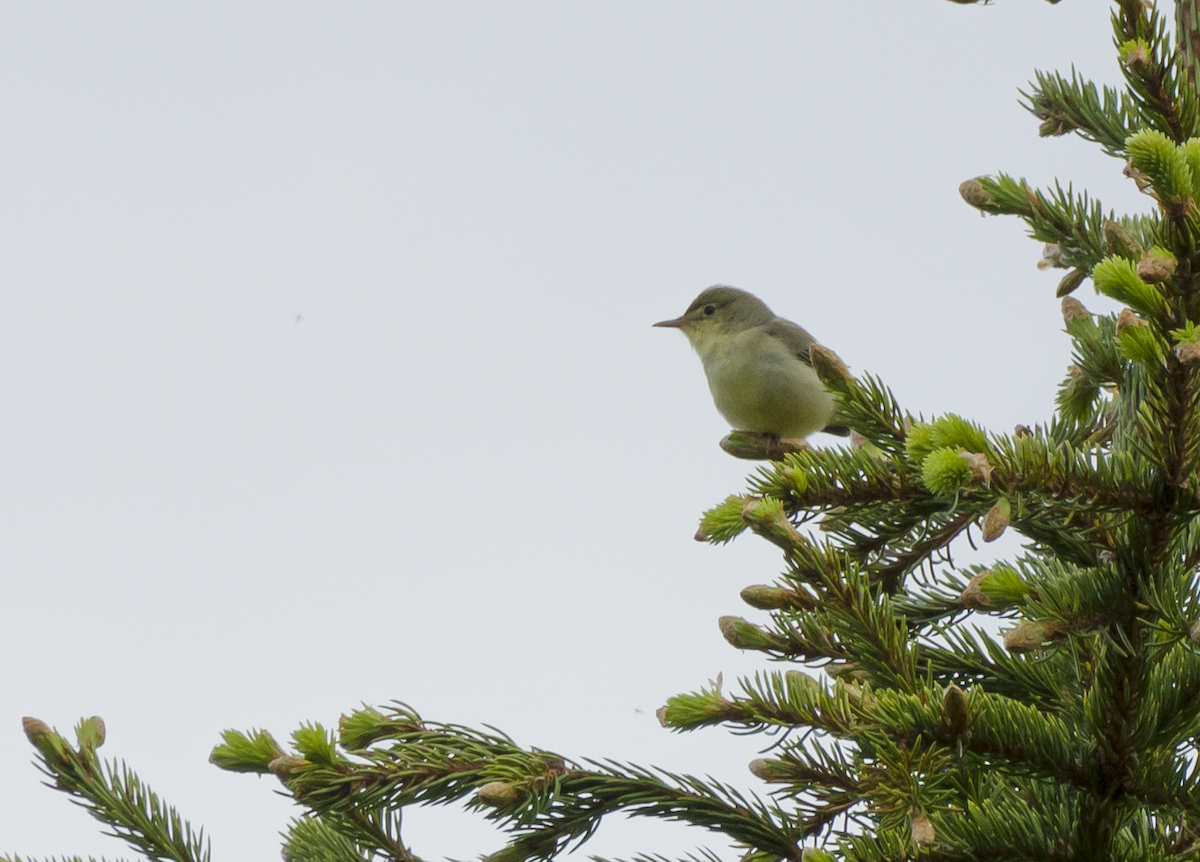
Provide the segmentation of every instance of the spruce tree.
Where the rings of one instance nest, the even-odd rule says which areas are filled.
[[[720,682],[669,700],[658,718],[676,732],[723,725],[736,731],[778,733],[776,745],[749,770],[770,787],[759,795],[695,777],[523,748],[501,733],[426,721],[406,705],[359,709],[332,730],[306,723],[284,747],[265,731],[227,732],[211,757],[223,769],[274,775],[306,811],[289,829],[284,857],[294,860],[417,860],[400,836],[403,807],[457,800],[504,825],[512,837],[490,860],[546,859],[587,839],[604,816],[618,812],[699,824],[736,840],[749,860],[1156,860],[1200,858],[1200,784],[1196,751],[1200,714],[1200,306],[1200,115],[1196,84],[1200,47],[1200,0],[1178,0],[1173,23],[1144,0],[1118,0],[1111,14],[1124,88],[1098,87],[1074,74],[1038,73],[1024,98],[1045,136],[1077,134],[1111,154],[1152,202],[1148,215],[1117,216],[1069,186],[1040,190],[1004,173],[963,182],[961,196],[983,213],[1017,215],[1045,248],[1045,263],[1065,270],[1058,292],[1075,354],[1049,421],[1006,434],[986,431],[961,416],[912,417],[876,376],[850,373],[831,351],[813,348],[813,366],[840,400],[841,420],[856,432],[852,446],[811,450],[734,434],[724,445],[736,455],[774,457],[752,476],[748,493],[731,497],[703,515],[699,538],[721,545],[748,531],[781,549],[785,569],[773,585],[746,587],[741,597],[765,619],[722,618],[725,640],[778,663],[724,691]],[[98,760],[104,724],[94,717],[79,724],[75,745],[34,718],[25,727],[49,778],[151,859],[206,860],[206,842],[122,765]],[[957,569],[947,554],[955,540],[992,541],[1008,529],[1024,537],[1024,551],[1012,558]],[[1122,306],[1118,314],[1092,315],[1073,294],[1087,282]]]

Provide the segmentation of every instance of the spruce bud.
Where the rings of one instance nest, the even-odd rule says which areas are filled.
[[[1039,270],[1044,270],[1048,268],[1063,268],[1060,245],[1054,243],[1045,243],[1041,258],[1036,265]]]
[[[81,751],[93,752],[104,743],[106,731],[103,719],[97,715],[80,722],[76,730],[76,735]]]
[[[932,823],[926,815],[918,813],[914,811],[912,815],[911,828],[912,839],[914,843],[919,846],[927,846],[933,844],[935,840],[935,831]]]
[[[272,760],[268,765],[269,772],[284,781],[296,776],[308,766],[308,761],[303,757],[292,755],[282,755]]]
[[[1111,220],[1106,220],[1103,224],[1103,231],[1106,250],[1109,254],[1117,255],[1131,259],[1136,259],[1142,254],[1143,250],[1140,244],[1132,232],[1118,222]]]
[[[743,506],[742,519],[754,532],[785,551],[804,546],[808,542],[794,527],[784,512],[781,501],[771,497],[749,498]]]
[[[1148,326],[1148,322],[1138,316],[1130,308],[1123,308],[1119,314],[1116,323],[1116,334],[1119,336],[1126,331],[1133,328]]]
[[[996,206],[996,201],[983,185],[978,178],[965,181],[959,185],[959,193],[966,203],[982,211],[986,211]]]
[[[823,383],[830,384],[852,384],[854,380],[847,367],[833,350],[819,344],[814,344],[810,347],[809,354],[812,366]]]
[[[1080,301],[1072,297],[1063,297],[1061,306],[1064,323],[1069,330],[1073,322],[1080,321],[1084,321],[1091,322],[1092,315]]]
[[[990,463],[985,453],[964,453],[964,456],[972,468],[973,474],[973,478],[983,481],[985,485],[990,485],[990,479],[994,469]]]
[[[1129,162],[1123,170],[1123,174],[1134,181],[1139,191],[1157,197],[1153,192],[1151,179],[1147,175],[1136,168]]]
[[[802,439],[782,439],[773,434],[767,432],[733,431],[719,442],[720,448],[732,456],[747,460],[761,460],[782,461],[787,454],[810,450],[812,446]]]
[[[778,767],[782,765],[778,760],[767,758],[759,758],[751,761],[748,765],[749,771],[756,777],[767,782],[771,782],[786,781],[786,776]]]
[[[997,502],[984,516],[981,526],[982,538],[985,543],[994,541],[1002,535],[1010,522],[1011,514],[1011,506],[1007,498],[1002,497]]]
[[[1054,627],[1048,623],[1032,620],[1027,620],[1005,633],[1003,640],[1005,649],[1014,654],[1019,654],[1041,649],[1054,635]]]
[[[1038,130],[1039,137],[1061,136],[1074,131],[1077,127],[1064,117],[1059,116],[1048,118],[1041,123]]]
[[[967,697],[963,689],[955,684],[949,684],[944,691],[942,706],[943,710],[943,719],[953,735],[962,736],[967,729],[968,717],[968,706]]]
[[[1126,42],[1119,47],[1119,58],[1130,70],[1143,75],[1150,67],[1150,56],[1148,43],[1143,38]]]
[[[510,805],[518,800],[520,796],[519,791],[506,781],[492,781],[479,788],[477,792],[477,799],[485,805],[495,808],[500,808]]]
[[[22,718],[22,722],[23,730],[29,742],[36,746],[40,741],[49,736],[53,735],[51,728],[39,719],[27,716]]]
[[[719,617],[719,627],[722,635],[729,644],[739,649],[770,649],[777,646],[761,628],[740,617],[729,615]]]
[[[22,720],[23,730],[28,740],[40,753],[49,766],[61,766],[68,762],[73,753],[63,739],[56,732],[43,722],[35,718],[25,716]]]
[[[1146,282],[1152,284],[1158,284],[1166,281],[1171,278],[1177,266],[1177,259],[1171,252],[1158,247],[1154,247],[1142,255],[1137,266],[1137,273]]]
[[[1174,352],[1179,360],[1185,365],[1194,365],[1200,363],[1200,343],[1192,342],[1181,342],[1176,347]]]
[[[773,610],[789,608],[812,609],[816,607],[816,603],[811,596],[801,590],[786,589],[781,587],[768,585],[752,585],[743,589],[740,594],[742,600],[752,607],[762,610]]]
[[[1064,297],[1071,293],[1079,287],[1087,277],[1088,273],[1084,268],[1076,267],[1068,272],[1060,281],[1056,289],[1056,297]]]
[[[972,576],[967,586],[959,596],[959,600],[965,608],[984,611],[991,609],[993,604],[990,598],[981,590],[981,582],[992,573],[992,569],[986,569]]]
[[[757,609],[766,610],[779,609],[788,606],[786,591],[779,587],[766,585],[751,585],[741,590],[740,597],[749,605]]]

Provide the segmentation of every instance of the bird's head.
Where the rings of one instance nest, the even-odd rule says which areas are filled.
[[[775,317],[766,304],[752,294],[734,287],[719,285],[704,290],[691,304],[683,315],[675,319],[658,322],[654,326],[680,329],[697,350],[701,350],[704,345],[714,339],[767,323]]]

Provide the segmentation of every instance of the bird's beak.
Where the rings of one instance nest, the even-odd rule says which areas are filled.
[[[683,317],[659,322],[653,324],[654,327],[683,328],[689,322]]]

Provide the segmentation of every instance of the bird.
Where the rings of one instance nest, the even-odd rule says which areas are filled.
[[[775,315],[763,301],[745,290],[720,284],[701,291],[682,316],[652,326],[680,329],[700,357],[716,408],[734,430],[771,435],[784,439],[801,439],[826,428],[832,433],[846,433],[841,427],[829,426],[836,413],[836,399],[824,386],[811,365],[809,350],[816,340],[799,325]]]

